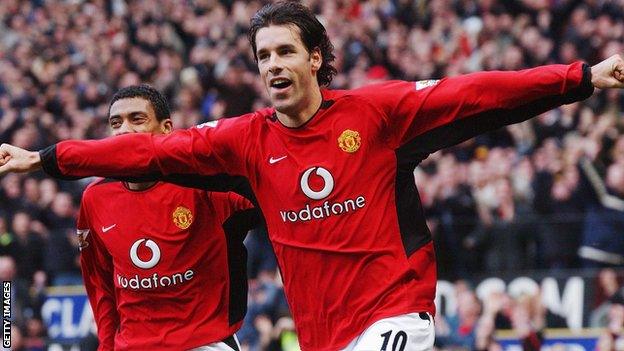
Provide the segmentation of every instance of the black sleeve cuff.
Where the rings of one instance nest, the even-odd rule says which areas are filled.
[[[583,73],[582,79],[580,84],[577,88],[572,89],[567,93],[563,95],[563,103],[566,104],[584,100],[590,97],[594,92],[594,87],[592,83],[591,84],[592,78],[591,67],[585,62],[582,67]]]
[[[56,144],[53,145],[39,151],[40,158],[43,171],[50,176],[58,179],[69,180],[74,180],[82,178],[80,177],[66,176],[59,170],[56,154]]]

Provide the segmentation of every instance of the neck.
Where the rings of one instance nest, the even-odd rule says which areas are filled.
[[[151,182],[133,183],[127,182],[125,183],[128,188],[129,189],[135,191],[141,191],[146,189],[150,187],[156,183],[155,181]]]
[[[276,110],[277,117],[281,123],[287,127],[294,128],[301,126],[310,120],[318,110],[320,108],[322,101],[322,97],[320,89],[314,89],[313,91],[306,100],[301,102],[302,107],[301,109],[293,108],[293,111],[283,111],[283,112]]]

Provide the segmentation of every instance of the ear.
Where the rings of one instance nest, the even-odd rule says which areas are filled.
[[[322,57],[320,49],[317,47],[311,51],[310,56],[310,60],[312,69],[314,73],[318,72],[322,65],[323,60]]]
[[[161,131],[165,134],[170,134],[173,129],[173,125],[171,119],[168,118],[160,122]]]

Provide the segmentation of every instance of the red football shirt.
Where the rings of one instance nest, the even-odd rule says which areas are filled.
[[[98,329],[101,350],[182,350],[217,342],[233,334],[241,325],[246,309],[247,290],[246,253],[242,241],[247,229],[257,220],[257,214],[248,200],[234,193],[213,193],[160,182],[143,191],[130,191],[121,181],[102,179],[91,184],[84,192],[77,226],[81,247],[81,265],[85,284]]]
[[[323,90],[323,103],[313,118],[299,128],[287,128],[278,121],[272,110],[268,109],[237,118],[213,122],[166,136],[128,135],[101,141],[62,142],[41,152],[45,171],[59,177],[96,175],[125,177],[140,176],[170,178],[191,183],[196,174],[217,187],[242,177],[248,179],[264,215],[283,277],[286,295],[296,323],[300,343],[303,350],[336,350],[345,346],[366,328],[381,318],[419,311],[433,312],[436,279],[435,260],[430,233],[426,226],[413,176],[413,168],[431,153],[489,130],[530,118],[556,106],[586,98],[593,92],[589,67],[580,63],[569,65],[556,65],[515,72],[483,72],[435,81],[412,82],[394,81],[348,91]],[[127,152],[116,154],[111,151],[119,149]]]

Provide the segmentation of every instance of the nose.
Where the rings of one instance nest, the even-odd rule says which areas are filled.
[[[126,134],[134,132],[133,131],[130,125],[127,121],[123,121],[121,126],[118,128],[114,130],[113,134],[117,136],[117,135],[121,135]]]
[[[269,65],[269,70],[272,74],[276,74],[282,71],[282,64],[281,59],[278,54],[274,52],[270,54]]]

